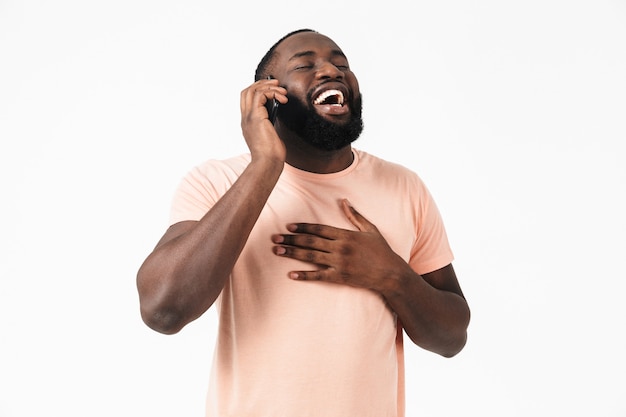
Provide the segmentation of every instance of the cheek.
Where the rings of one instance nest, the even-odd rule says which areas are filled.
[[[356,96],[360,95],[360,89],[358,81],[355,75],[351,72],[347,75],[346,76],[346,80],[355,95]]]
[[[286,88],[289,96],[297,97],[298,98],[302,101],[306,101],[307,94],[307,90],[304,89],[300,83],[287,83],[289,84],[285,84],[285,88]]]
[[[308,97],[308,92],[300,88],[296,89],[297,88],[292,88],[286,87],[287,91],[288,91],[287,95],[290,102],[296,102],[302,107],[309,107],[310,103]]]

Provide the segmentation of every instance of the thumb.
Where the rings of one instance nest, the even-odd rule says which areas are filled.
[[[364,232],[371,231],[375,231],[378,229],[356,210],[347,199],[342,199],[341,202],[342,208],[346,216],[354,226],[356,226],[359,231]]]

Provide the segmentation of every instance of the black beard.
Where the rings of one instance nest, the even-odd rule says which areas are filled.
[[[315,148],[326,151],[331,151],[340,149],[354,142],[360,135],[363,129],[362,112],[362,100],[361,96],[352,99],[350,103],[351,115],[349,121],[344,124],[335,123],[327,120],[318,114],[311,103],[311,96],[307,97],[307,104],[303,103],[296,97],[288,95],[288,103],[280,106],[277,117],[282,124]]]

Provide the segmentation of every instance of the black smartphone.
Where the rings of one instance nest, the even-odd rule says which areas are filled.
[[[275,124],[275,122],[277,111],[279,106],[279,102],[275,99],[270,99],[266,104],[269,116],[269,119],[272,124]]]
[[[276,115],[278,110],[279,104],[279,102],[275,99],[271,99],[266,102],[266,107],[268,112],[270,123],[275,124]],[[274,79],[271,75],[266,78],[269,79]]]

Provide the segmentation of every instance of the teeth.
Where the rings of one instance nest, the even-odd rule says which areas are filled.
[[[327,90],[320,94],[314,102],[315,105],[323,104],[326,99],[333,96],[337,96],[337,103],[333,104],[334,105],[339,105],[339,106],[343,105],[344,99],[343,93],[341,91],[337,90]]]

